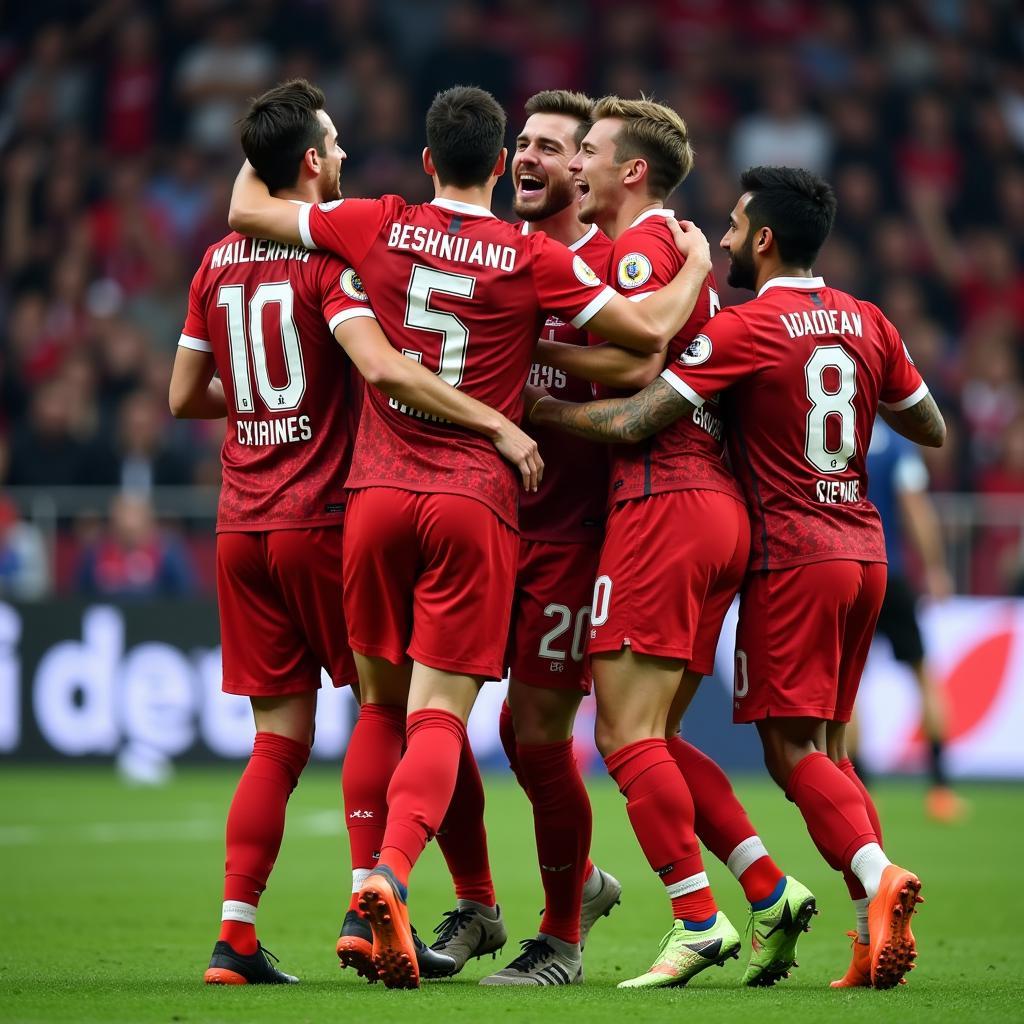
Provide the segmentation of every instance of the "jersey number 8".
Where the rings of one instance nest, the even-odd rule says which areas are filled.
[[[856,416],[853,400],[857,392],[856,381],[856,363],[840,345],[816,346],[805,366],[806,394],[812,405],[807,413],[805,453],[808,462],[823,475],[844,472],[856,451]],[[827,434],[828,424],[838,420],[839,443],[837,448],[829,448]],[[829,388],[826,384],[826,371],[832,371],[829,376],[838,378],[838,388]]]

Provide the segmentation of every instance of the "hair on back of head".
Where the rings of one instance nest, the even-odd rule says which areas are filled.
[[[771,228],[782,261],[790,266],[804,268],[811,267],[833,226],[837,205],[834,190],[828,182],[809,171],[800,168],[759,166],[747,169],[741,176],[741,187],[744,193],[752,193],[745,210],[752,233],[765,226]]]
[[[317,118],[317,111],[324,108],[324,93],[305,79],[293,79],[281,83],[252,100],[241,122],[241,144],[246,156],[271,192],[294,186],[297,181],[301,162],[308,149],[314,148],[321,157],[326,155],[324,124]]]
[[[694,156],[685,121],[675,111],[644,96],[637,100],[629,100],[614,96],[606,96],[596,101],[591,112],[592,121],[608,118],[620,119],[623,123],[616,139],[616,162],[642,157],[648,164],[647,184],[649,193],[655,198],[664,199],[685,179],[693,168]]]
[[[544,90],[533,95],[526,102],[524,108],[527,117],[537,114],[563,115],[575,119],[579,126],[573,136],[577,149],[593,123],[591,115],[593,100],[585,94],[568,90]]]
[[[455,86],[437,94],[431,104],[426,117],[427,142],[438,178],[442,185],[469,187],[482,185],[488,182],[504,143],[507,119],[504,110],[490,93],[473,86]]]

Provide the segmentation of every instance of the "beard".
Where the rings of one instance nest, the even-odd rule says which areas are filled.
[[[515,214],[523,220],[529,222],[535,222],[542,221],[559,213],[575,201],[576,195],[574,186],[571,180],[557,181],[549,179],[547,183],[546,197],[543,203],[538,206],[522,203],[518,195],[514,198],[513,207]]]
[[[731,287],[754,291],[756,282],[756,273],[753,258],[753,235],[751,231],[741,248],[731,250],[727,282]]]

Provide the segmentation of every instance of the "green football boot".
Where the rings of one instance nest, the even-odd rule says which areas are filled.
[[[800,934],[809,930],[810,919],[817,913],[815,897],[806,887],[790,876],[786,876],[784,889],[779,898],[768,908],[751,911],[750,925],[752,953],[742,980],[744,985],[754,987],[769,987],[786,977],[791,969],[796,966],[796,946]]]
[[[722,966],[729,958],[738,958],[741,945],[739,935],[724,913],[719,911],[713,926],[703,931],[687,931],[682,920],[676,920],[662,941],[658,956],[649,970],[641,976],[619,983],[618,989],[632,989],[683,986],[698,973],[713,965]]]

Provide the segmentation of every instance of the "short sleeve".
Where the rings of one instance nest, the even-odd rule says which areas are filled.
[[[332,333],[341,324],[354,318],[363,317],[376,318],[363,287],[361,279],[353,268],[336,258],[326,258],[321,273],[321,297],[322,313]]]
[[[185,323],[178,343],[180,347],[206,352],[212,352],[207,324],[205,307],[202,296],[203,270],[207,264],[207,258],[205,254],[202,263],[194,275],[189,289],[188,308]]]
[[[670,241],[666,230],[666,239],[647,231],[638,236],[636,232],[629,232],[623,243],[616,246],[613,257],[612,282],[619,292],[634,301],[650,295],[671,282],[683,263],[678,252]]]
[[[882,326],[886,339],[887,360],[885,368],[885,374],[879,396],[880,403],[892,412],[898,412],[916,405],[930,392],[916,367],[905,344],[894,326],[882,317]]]
[[[741,317],[734,310],[723,310],[704,325],[703,332],[695,337],[677,359],[666,368],[661,377],[685,398],[698,407],[740,379],[756,371],[755,347],[749,332]]]
[[[378,236],[391,204],[386,201],[392,196],[384,199],[361,199],[339,200],[318,204],[301,204],[299,211],[299,229],[303,244],[309,249],[323,249],[334,253],[356,266],[364,259]]]
[[[567,247],[545,236],[538,239],[538,246],[531,264],[534,286],[540,307],[545,311],[558,314],[579,330],[615,296],[615,291],[607,286],[582,257],[573,254]]]

